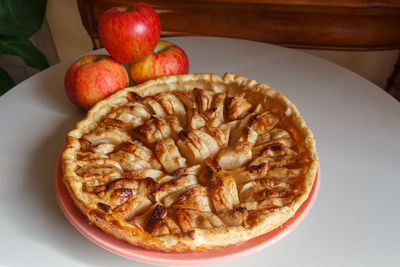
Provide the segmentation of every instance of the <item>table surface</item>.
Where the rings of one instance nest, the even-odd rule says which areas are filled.
[[[236,73],[263,82],[285,94],[297,107],[314,133],[321,162],[322,176],[318,198],[307,218],[289,235],[273,246],[250,256],[220,266],[290,266],[399,266],[398,254],[400,250],[400,192],[400,174],[398,170],[400,162],[400,104],[384,91],[365,79],[341,67],[321,59],[293,50],[257,42],[224,38],[190,37],[166,38],[182,47],[188,53],[191,73],[210,72],[222,75],[226,72]],[[63,83],[65,72],[74,59],[47,69],[23,82],[0,98],[0,215],[0,265],[12,266],[150,266],[112,254],[88,240],[73,227],[63,214],[57,203],[54,191],[54,171],[58,155],[63,145],[65,136],[84,115],[83,111],[72,105],[65,95]],[[106,53],[101,49],[94,53]]]

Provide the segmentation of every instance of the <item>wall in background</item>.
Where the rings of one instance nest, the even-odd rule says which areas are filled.
[[[76,0],[49,0],[48,3],[46,16],[50,27],[60,60],[62,61],[74,58],[81,54],[92,50],[92,45],[91,40],[81,22]],[[340,65],[352,71],[357,73],[381,87],[384,87],[388,78],[392,72],[399,54],[398,50],[363,52],[332,51],[320,50],[309,50],[301,49],[301,51],[323,58]]]

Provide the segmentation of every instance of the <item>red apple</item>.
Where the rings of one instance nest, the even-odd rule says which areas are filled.
[[[160,20],[156,12],[149,6],[141,3],[131,5],[111,8],[103,13],[99,21],[98,30],[100,39],[104,47],[112,57],[121,63],[127,64],[132,63],[151,54],[159,41],[161,30],[161,25]]]
[[[183,74],[187,74],[189,69],[189,65],[188,58],[186,54],[183,49],[176,45],[168,41],[160,40],[155,49],[151,55],[141,60],[129,65],[129,70],[132,80],[137,84],[141,83],[150,79],[156,78],[162,76],[168,75]]]
[[[99,101],[107,97],[121,89],[129,86],[129,78],[128,73],[125,67],[107,55],[91,55],[87,56],[83,56],[72,64],[67,71],[64,82],[66,93],[69,98],[73,103],[86,110],[88,110]]]

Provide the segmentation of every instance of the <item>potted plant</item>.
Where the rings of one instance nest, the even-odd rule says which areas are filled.
[[[42,70],[49,66],[46,58],[31,42],[29,38],[40,29],[44,18],[46,8],[47,0],[0,0],[0,54],[9,54],[18,56],[22,58],[26,65]],[[8,73],[4,69],[0,68],[0,96],[16,85],[15,83]]]

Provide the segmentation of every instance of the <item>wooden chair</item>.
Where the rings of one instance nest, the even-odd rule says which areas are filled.
[[[333,50],[365,51],[392,49],[400,49],[400,1],[396,0],[282,0],[166,0],[77,0],[82,21],[92,40],[94,49],[102,48],[97,31],[97,23],[102,13],[109,8],[135,2],[145,2],[154,8],[159,15],[162,23],[162,36],[200,35],[230,37],[261,41],[294,48],[326,49]],[[400,101],[400,56],[391,76],[388,80],[385,90],[394,96]]]

